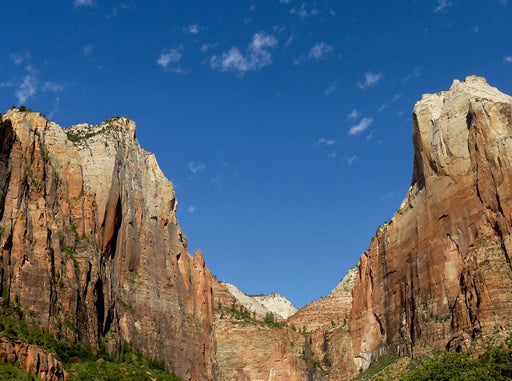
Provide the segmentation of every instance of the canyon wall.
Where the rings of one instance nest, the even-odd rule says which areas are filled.
[[[18,304],[28,318],[38,321],[41,327],[58,337],[82,342],[94,348],[104,345],[114,353],[120,350],[122,342],[129,343],[153,357],[164,359],[168,367],[184,379],[213,379],[215,370],[214,354],[212,278],[199,251],[192,257],[187,251],[186,239],[175,217],[177,203],[172,185],[161,172],[153,155],[143,150],[135,139],[135,123],[125,118],[113,118],[97,126],[79,125],[65,130],[34,112],[21,112],[13,108],[4,115],[0,127],[0,288],[4,302]]]
[[[512,253],[511,221],[512,217],[512,98],[489,86],[483,78],[472,76],[462,82],[455,80],[449,90],[424,96],[415,106],[413,114],[414,168],[412,183],[403,203],[390,222],[380,227],[360,260],[353,290],[353,304],[349,325],[357,367],[366,367],[373,359],[392,352],[416,356],[436,349],[465,350],[476,346],[483,340],[500,342],[512,332],[512,274],[510,257]]]
[[[423,96],[413,110],[414,169],[409,192],[391,220],[378,228],[366,252],[330,295],[307,305],[286,320],[266,321],[267,305],[282,308],[279,294],[259,300],[213,279],[199,250],[192,257],[175,215],[177,204],[173,187],[160,170],[153,155],[141,149],[135,137],[135,123],[125,118],[112,118],[96,126],[81,124],[65,130],[36,113],[9,110],[0,123],[0,291],[3,302],[19,305],[25,315],[58,338],[82,342],[96,349],[104,346],[115,354],[125,342],[163,361],[179,376],[188,380],[345,380],[378,358],[393,353],[415,357],[440,349],[477,351],[489,344],[502,342],[512,331],[512,233],[512,98],[489,86],[483,78],[472,76],[461,82],[456,79],[449,90]],[[62,379],[65,373],[49,354],[39,354],[48,361],[41,373]],[[0,360],[10,350],[0,350]]]

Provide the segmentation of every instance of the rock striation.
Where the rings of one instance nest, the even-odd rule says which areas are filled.
[[[425,95],[415,106],[413,114],[414,167],[412,183],[403,203],[390,222],[380,227],[359,262],[353,292],[353,303],[349,324],[356,365],[365,368],[373,359],[392,352],[416,356],[434,349],[466,350],[476,346],[483,339],[501,341],[512,332],[512,269],[511,265],[512,243],[512,98],[487,84],[484,78],[469,76],[462,82],[455,80],[448,91]]]
[[[21,367],[27,371],[43,380],[51,381],[64,380],[68,380],[68,375],[60,362],[56,359],[54,355],[43,350],[34,345],[27,344],[7,337],[0,337],[0,363],[13,363],[18,362]]]
[[[3,116],[0,126],[0,289],[4,301],[19,305],[26,316],[39,322],[42,329],[74,341],[81,341],[95,349],[104,344],[113,353],[120,350],[122,342],[129,343],[153,357],[164,360],[169,368],[184,379],[213,379],[215,374],[214,355],[212,277],[199,250],[193,257],[187,251],[187,242],[175,216],[177,204],[172,184],[165,178],[152,154],[143,150],[137,142],[134,122],[124,118],[112,118],[96,126],[84,124],[65,129],[33,112],[21,112],[13,108]]]
[[[512,333],[512,98],[472,75],[461,82],[456,79],[449,90],[423,96],[413,110],[414,167],[411,185],[403,202],[391,220],[378,228],[366,251],[330,295],[306,306],[295,313],[285,298],[277,294],[253,297],[212,277],[199,250],[192,257],[187,250],[187,241],[175,216],[177,204],[172,184],[162,174],[153,155],[143,150],[136,141],[135,123],[125,118],[112,118],[96,126],[81,124],[65,130],[36,113],[11,110],[0,121],[0,290],[2,302],[17,304],[25,316],[56,336],[86,343],[94,349],[105,346],[115,354],[125,342],[166,363],[179,377],[189,380],[345,380],[378,358],[393,353],[415,357],[440,349],[477,351],[488,343],[501,342]],[[44,379],[65,379],[65,373],[53,356],[35,347],[0,337],[0,361],[16,361]],[[264,318],[270,312],[281,317],[274,322]]]

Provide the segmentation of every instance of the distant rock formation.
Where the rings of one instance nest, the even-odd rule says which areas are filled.
[[[264,294],[260,295],[250,296],[242,292],[235,286],[228,283],[222,282],[222,284],[227,290],[234,297],[238,303],[251,312],[253,312],[260,318],[265,318],[267,314],[271,313],[279,320],[285,320],[294,314],[298,309],[285,297],[277,293]]]

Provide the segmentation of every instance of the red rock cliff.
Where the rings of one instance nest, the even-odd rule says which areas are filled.
[[[368,249],[361,257],[353,291],[353,305],[349,324],[356,364],[364,368],[372,359],[390,352],[413,355],[434,349],[466,349],[481,338],[501,340],[512,331],[512,271],[511,265],[512,245],[511,229],[512,219],[512,98],[489,86],[484,79],[472,76],[461,82],[455,80],[450,90],[424,96],[416,105],[413,114],[413,137],[415,148],[414,170],[412,183],[403,203],[390,222],[379,228]]]
[[[152,356],[165,360],[169,368],[185,379],[207,380],[214,378],[213,306],[211,276],[199,251],[192,257],[187,251],[186,239],[175,217],[177,203],[172,185],[161,172],[153,155],[141,149],[135,137],[135,123],[125,118],[113,118],[97,126],[81,125],[65,130],[36,113],[11,110],[3,117],[0,127],[0,255],[1,295],[10,302],[19,304],[29,317],[39,320],[42,328],[56,335],[82,341],[95,348],[103,341],[111,351],[118,351],[123,340]]]

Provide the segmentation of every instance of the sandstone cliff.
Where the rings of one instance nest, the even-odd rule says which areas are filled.
[[[353,303],[349,326],[357,366],[366,367],[372,359],[391,352],[415,356],[436,349],[468,349],[477,345],[482,338],[500,341],[512,331],[512,274],[510,257],[512,253],[512,98],[489,86],[483,78],[471,76],[462,82],[455,80],[449,90],[424,96],[415,106],[413,114],[413,137],[415,148],[414,169],[412,183],[403,203],[390,222],[379,228],[368,249],[361,257],[353,291]]]
[[[185,379],[205,380],[214,378],[213,302],[211,276],[199,251],[192,257],[187,251],[186,239],[175,217],[177,203],[172,185],[161,172],[153,155],[141,149],[135,137],[135,123],[125,118],[113,118],[97,126],[79,125],[65,130],[34,112],[23,112],[13,109],[4,114],[0,127],[0,285],[4,301],[19,304],[27,316],[40,322],[41,327],[59,337],[79,340],[93,348],[104,344],[113,352],[119,350],[122,342],[128,342],[151,356],[165,360],[169,368]]]
[[[126,341],[150,355],[162,359],[181,377],[192,380],[346,380],[379,357],[392,353],[414,357],[436,349],[475,350],[490,341],[500,342],[512,332],[512,261],[512,98],[489,86],[483,78],[469,77],[463,82],[455,80],[450,90],[424,96],[413,109],[414,170],[411,186],[403,203],[390,222],[380,227],[355,269],[351,269],[333,293],[302,308],[285,322],[262,322],[266,308],[248,311],[255,300],[212,278],[199,251],[192,257],[175,215],[177,205],[172,185],[162,174],[153,155],[142,150],[135,139],[135,124],[125,118],[113,118],[97,126],[81,125],[65,130],[35,113],[10,110],[0,123],[0,289],[3,301],[20,305],[25,314],[56,336],[84,342],[94,348],[105,345],[114,353]],[[39,369],[51,379],[65,376],[50,354],[36,352],[45,365]],[[2,339],[0,358],[37,351]]]

